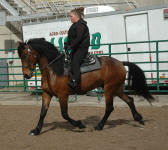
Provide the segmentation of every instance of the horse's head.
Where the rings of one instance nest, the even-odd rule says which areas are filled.
[[[22,71],[25,78],[30,79],[33,75],[33,71],[35,70],[38,56],[38,53],[34,50],[33,50],[31,46],[27,45],[26,43],[18,42],[18,54],[21,60],[22,64]]]

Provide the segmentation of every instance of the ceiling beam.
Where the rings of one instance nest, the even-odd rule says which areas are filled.
[[[4,0],[0,0],[0,5],[9,11],[9,13],[10,13],[14,16],[19,16],[19,14],[9,3]]]
[[[62,12],[58,13],[60,12],[50,12],[46,13],[42,13],[32,14],[28,14],[24,16],[7,16],[7,22],[21,21],[26,20],[36,19],[45,18],[49,18],[55,16],[56,16],[56,17],[60,15],[65,15],[65,16],[70,12],[67,12],[67,14],[64,12],[60,13]],[[135,8],[137,7],[133,4],[135,3],[129,2],[119,2],[117,3],[108,3],[105,5],[112,5],[110,6],[119,5],[125,5],[129,3],[130,4]],[[96,6],[98,5],[96,4],[93,3],[89,4],[82,4],[84,7],[93,6],[97,5]],[[71,6],[76,7],[80,5],[74,4]],[[70,6],[68,5],[64,5],[65,8],[67,8]],[[51,7],[49,4],[48,7]],[[100,5],[102,5],[101,3]]]
[[[41,18],[45,18],[55,16],[57,16],[53,13],[40,13],[38,14],[32,14],[24,16],[7,16],[7,22],[20,21],[25,20],[36,19]]]

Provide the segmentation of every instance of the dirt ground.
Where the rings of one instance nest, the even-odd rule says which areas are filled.
[[[138,107],[137,110],[141,113],[144,118],[145,122],[145,126],[144,128],[134,121],[131,114],[129,109],[126,107],[117,107],[111,115],[108,120],[105,126],[103,131],[96,131],[91,128],[96,125],[103,115],[104,113],[104,107],[69,106],[69,113],[72,118],[77,119],[81,119],[87,127],[85,130],[80,130],[71,126],[70,124],[63,119],[60,113],[60,109],[57,105],[56,107],[52,106],[49,110],[46,118],[42,132],[40,135],[35,137],[28,135],[29,131],[34,128],[39,118],[40,110],[40,106],[0,106],[0,150],[68,150],[134,150],[168,150],[168,106],[158,107]]]

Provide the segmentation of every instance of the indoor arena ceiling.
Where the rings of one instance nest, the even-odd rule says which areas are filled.
[[[124,10],[128,10],[141,7],[148,6],[152,6],[168,4],[168,0],[139,0],[0,0],[0,11],[4,11],[6,12],[8,25],[12,26],[12,28],[16,28],[16,30],[20,31],[22,23],[33,22],[40,22],[53,19],[59,18],[63,18],[68,17],[68,14],[71,9],[82,6],[86,8],[88,7],[106,5],[113,7],[115,11]]]

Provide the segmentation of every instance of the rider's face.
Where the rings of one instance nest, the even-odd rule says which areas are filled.
[[[78,15],[74,13],[71,12],[70,15],[70,19],[72,23],[78,22],[79,18],[80,19]]]

